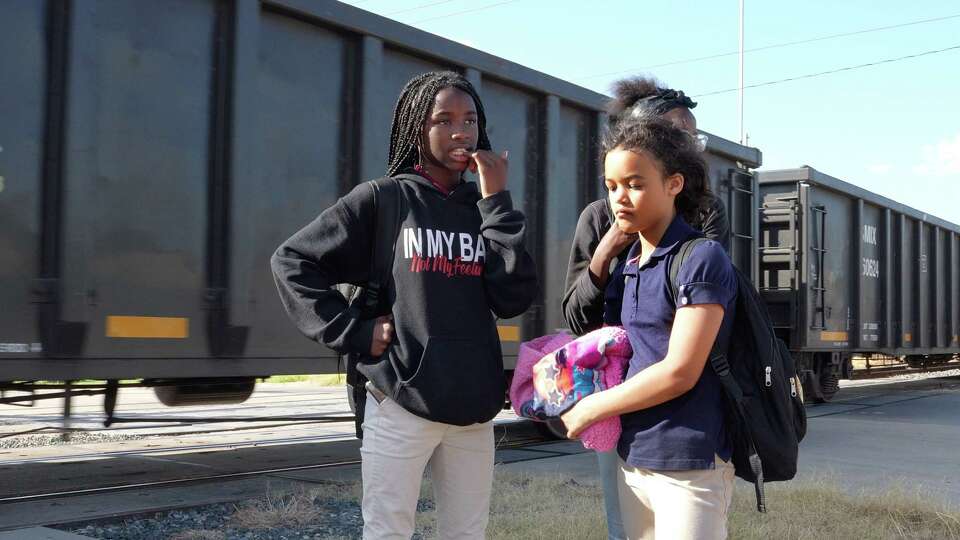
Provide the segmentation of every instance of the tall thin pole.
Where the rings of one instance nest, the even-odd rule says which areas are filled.
[[[738,101],[739,123],[739,140],[740,144],[745,144],[744,115],[744,0],[739,0],[739,63],[738,76],[739,80],[738,87]]]

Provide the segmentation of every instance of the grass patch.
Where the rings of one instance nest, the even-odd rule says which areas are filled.
[[[755,511],[755,499],[751,488],[739,480],[729,519],[730,538],[757,540],[775,538],[804,540],[826,538],[890,539],[960,539],[960,510],[948,508],[937,496],[918,490],[912,491],[894,488],[877,493],[860,492],[853,495],[844,492],[838,482],[830,478],[767,485],[768,513],[764,515]]]
[[[846,494],[836,481],[827,478],[767,485],[769,513],[756,513],[752,486],[738,480],[735,497],[728,521],[730,539],[754,540],[875,539],[931,539],[960,540],[960,511],[946,507],[929,494],[895,490],[878,493]],[[536,539],[603,540],[607,538],[602,495],[599,486],[556,475],[538,475],[497,471],[495,479],[487,539]],[[236,507],[225,528],[240,533],[282,527],[286,530],[309,533],[322,526],[329,533],[323,538],[357,538],[360,533],[359,501],[361,494],[360,482],[331,482],[318,487],[285,494],[272,494]],[[429,479],[424,480],[418,505],[415,538],[434,538],[436,534],[436,513]],[[221,540],[223,532],[209,529],[181,531],[175,538],[179,540]]]
[[[607,539],[607,534],[602,492],[597,485],[584,484],[572,479],[553,475],[513,474],[497,473],[495,479],[487,537],[492,540],[522,539]]]
[[[322,514],[317,504],[325,494],[319,490],[304,490],[291,494],[282,494],[269,493],[263,498],[247,503],[238,509],[231,521],[236,528],[247,529],[270,529],[283,526],[303,527],[310,524],[321,518]]]
[[[262,380],[262,382],[271,383],[309,383],[318,386],[341,386],[346,384],[346,374],[323,374],[321,375],[278,375],[269,377]]]

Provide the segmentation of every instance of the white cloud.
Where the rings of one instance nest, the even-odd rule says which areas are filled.
[[[914,173],[937,176],[947,176],[960,174],[960,132],[954,136],[947,138],[933,145],[927,145],[922,148],[921,155],[921,161],[913,169]]]
[[[954,223],[960,223],[960,207],[956,203],[960,188],[960,133],[942,139],[936,143],[922,146],[916,156],[913,166],[907,170],[913,171],[898,178],[893,177],[897,185],[894,199],[922,211]]]

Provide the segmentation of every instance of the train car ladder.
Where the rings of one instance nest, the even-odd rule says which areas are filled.
[[[826,309],[825,305],[826,291],[824,276],[824,264],[827,251],[826,240],[827,235],[825,231],[827,211],[824,206],[811,206],[810,208],[815,226],[814,235],[815,242],[811,242],[810,248],[816,263],[816,272],[812,289],[815,295],[814,318],[811,325],[811,329],[822,330],[826,328]]]

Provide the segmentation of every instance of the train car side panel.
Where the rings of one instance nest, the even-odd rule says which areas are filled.
[[[351,180],[342,178],[347,172],[341,164],[348,138],[345,133],[349,119],[342,114],[346,99],[351,91],[348,71],[356,67],[346,62],[351,44],[339,33],[277,13],[264,11],[260,15],[255,64],[255,80],[249,82],[256,90],[247,106],[253,122],[245,136],[256,140],[244,165],[248,170],[235,170],[232,278],[238,287],[232,319],[250,328],[245,354],[257,358],[292,356],[335,357],[332,351],[304,338],[283,314],[268,262],[276,247],[297,229],[305,225],[336,201]]]
[[[599,172],[595,165],[596,156],[592,156],[595,115],[584,110],[558,103],[554,104],[552,98],[548,98],[546,109],[547,150],[545,194],[543,238],[544,260],[544,271],[540,273],[544,295],[544,332],[555,332],[566,327],[561,304],[565,289],[565,274],[577,220],[588,185],[599,181]]]
[[[955,348],[960,347],[960,234],[954,233],[950,233],[950,291],[949,295],[950,301],[950,329],[949,333],[950,339],[950,347]]]
[[[919,268],[917,250],[917,235],[914,231],[919,227],[917,222],[905,216],[901,216],[901,228],[900,235],[901,257],[900,261],[901,275],[901,347],[906,350],[917,347],[918,335],[917,331],[916,306],[918,302],[918,292],[916,282],[916,276]]]
[[[71,87],[71,96],[95,96],[69,106],[65,218],[72,237],[65,245],[67,311],[90,324],[85,355],[107,357],[194,357],[207,354],[202,303],[205,286],[207,211],[206,189],[211,165],[210,142],[216,13],[213,2],[176,1],[146,4],[103,0],[78,4],[74,46],[88,55],[72,68],[90,70]]]
[[[948,288],[950,272],[949,261],[950,254],[949,249],[950,233],[938,227],[936,231],[936,270],[935,291],[933,297],[932,307],[934,311],[936,324],[935,333],[935,347],[939,349],[945,349],[950,346],[949,331],[949,319],[951,310],[949,288]]]
[[[43,2],[17,2],[9,4],[0,18],[0,50],[5,51],[4,61],[0,65],[0,78],[3,82],[3,91],[0,95],[0,217],[0,289],[0,362],[1,367],[6,358],[39,356],[40,341],[30,284],[41,275],[38,266],[41,241],[39,220],[44,142],[45,77],[43,69],[37,69],[45,64],[45,11]]]
[[[885,327],[885,301],[884,286],[886,277],[882,272],[885,260],[881,247],[884,241],[882,234],[882,210],[874,205],[864,203],[861,198],[858,203],[862,210],[860,221],[854,233],[854,243],[857,247],[857,259],[851,270],[858,273],[858,293],[854,298],[856,307],[855,311],[856,319],[854,330],[859,349],[865,351],[879,349],[883,334],[888,331]]]
[[[543,153],[546,145],[544,125],[545,110],[540,96],[491,78],[483,78],[481,96],[487,116],[488,136],[495,151],[509,150],[508,187],[515,207],[523,210],[527,218],[527,249],[536,262],[540,271],[540,294],[526,313],[518,317],[498,321],[504,356],[513,358],[517,353],[520,341],[543,334],[544,301],[543,292],[543,263],[544,251],[542,239],[543,199]],[[526,129],[510,128],[519,124]]]
[[[882,208],[882,212],[880,236],[881,244],[882,261],[880,268],[882,288],[883,322],[881,330],[880,348],[889,349],[894,347],[896,329],[895,316],[897,303],[896,292],[895,258],[896,254],[893,245],[895,231],[893,212],[888,208]]]
[[[807,318],[811,323],[806,327],[808,347],[825,350],[839,350],[848,347],[854,330],[853,280],[858,275],[852,272],[853,246],[851,242],[856,233],[853,229],[854,202],[848,198],[825,189],[811,188],[808,197],[805,218],[811,225],[810,245],[806,253],[811,271],[811,281],[817,284],[814,291],[815,301],[808,306]]]
[[[916,222],[916,246],[915,262],[918,266],[915,276],[914,288],[917,300],[915,308],[915,347],[920,350],[930,347],[929,331],[930,317],[930,287],[932,273],[930,267],[931,246],[930,241],[931,237],[929,225],[923,222]]]

